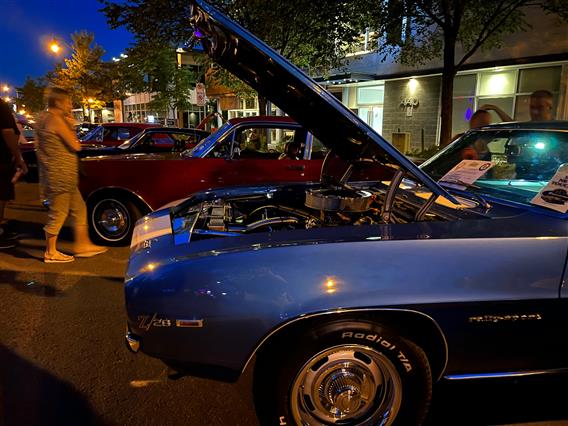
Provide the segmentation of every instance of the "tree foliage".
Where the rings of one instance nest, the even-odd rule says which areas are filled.
[[[197,74],[188,67],[178,66],[175,48],[163,42],[155,42],[151,40],[141,40],[139,43],[127,50],[127,57],[118,62],[118,72],[120,84],[119,91],[123,93],[134,92],[146,92],[153,93],[151,107],[159,111],[167,112],[170,108],[177,108],[183,110],[190,108],[190,91],[196,84]]]
[[[384,55],[383,59],[393,57],[406,64],[415,65],[437,58],[443,58],[441,146],[449,143],[451,136],[453,80],[456,74],[473,54],[479,50],[501,47],[505,35],[525,31],[530,28],[528,17],[535,8],[539,8],[550,14],[555,14],[564,19],[568,18],[568,2],[564,0],[501,0],[492,2],[484,0],[388,0],[375,3],[374,9],[369,6],[369,23],[382,37],[378,50]]]
[[[33,114],[41,111],[45,108],[44,95],[46,84],[45,79],[41,78],[34,78],[27,76],[23,86],[16,89],[18,94],[17,103],[18,101],[18,109],[24,109],[28,112]]]
[[[94,34],[83,31],[72,34],[71,57],[65,58],[63,62],[56,65],[55,70],[48,73],[47,78],[51,84],[65,89],[70,93],[74,103],[82,106],[85,111],[90,107],[95,109],[114,99],[116,94],[114,84],[116,80],[115,67],[113,63],[105,62],[101,59],[106,51],[94,42]]]
[[[211,2],[221,10],[296,64],[314,74],[322,74],[342,64],[345,53],[341,46],[350,43],[359,33],[365,14],[356,6],[358,2],[334,0],[325,2],[309,0],[216,0]],[[190,2],[186,0],[129,0],[125,1],[101,0],[104,6],[102,10],[106,15],[111,28],[124,27],[134,34],[137,44],[150,44],[165,43],[172,46],[180,46],[190,40],[193,31],[189,24],[190,18]],[[208,75],[214,80],[242,95],[246,96],[252,92],[250,88],[220,69],[216,69]]]

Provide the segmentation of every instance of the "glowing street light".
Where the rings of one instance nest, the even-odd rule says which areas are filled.
[[[10,89],[9,86],[5,85],[4,84],[2,88],[3,92],[7,93]]]
[[[57,54],[61,51],[61,47],[58,43],[54,41],[49,46],[50,51],[55,54]]]

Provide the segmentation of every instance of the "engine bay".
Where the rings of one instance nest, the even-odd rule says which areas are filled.
[[[205,201],[195,207],[191,215],[192,240],[224,236],[228,237],[257,232],[269,232],[327,227],[372,225],[388,223],[407,223],[413,221],[420,207],[411,205],[406,201],[398,198],[393,201],[393,212],[384,210],[388,186],[384,191],[371,187],[361,189],[339,186],[326,186],[322,188],[313,188],[302,191],[276,191],[261,195],[245,196]],[[434,214],[428,213],[422,220],[440,220]]]

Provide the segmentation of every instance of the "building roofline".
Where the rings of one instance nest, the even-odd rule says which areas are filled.
[[[384,74],[372,74],[346,71],[333,74],[326,78],[322,77],[318,77],[314,78],[317,82],[337,85],[353,83],[364,81],[401,79],[403,78],[441,75],[443,71],[443,67],[432,67],[420,69],[408,70],[394,73]],[[464,65],[460,72],[489,68],[537,64],[541,64],[568,61],[568,51],[563,53],[526,57],[478,62]]]

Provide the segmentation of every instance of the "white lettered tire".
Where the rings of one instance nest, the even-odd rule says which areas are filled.
[[[431,397],[432,379],[428,358],[422,349],[393,330],[375,323],[363,321],[350,320],[326,323],[305,331],[300,335],[290,335],[280,339],[260,352],[257,358],[254,377],[254,393],[256,410],[262,425],[315,425],[339,423],[343,425],[420,425],[425,417]]]

